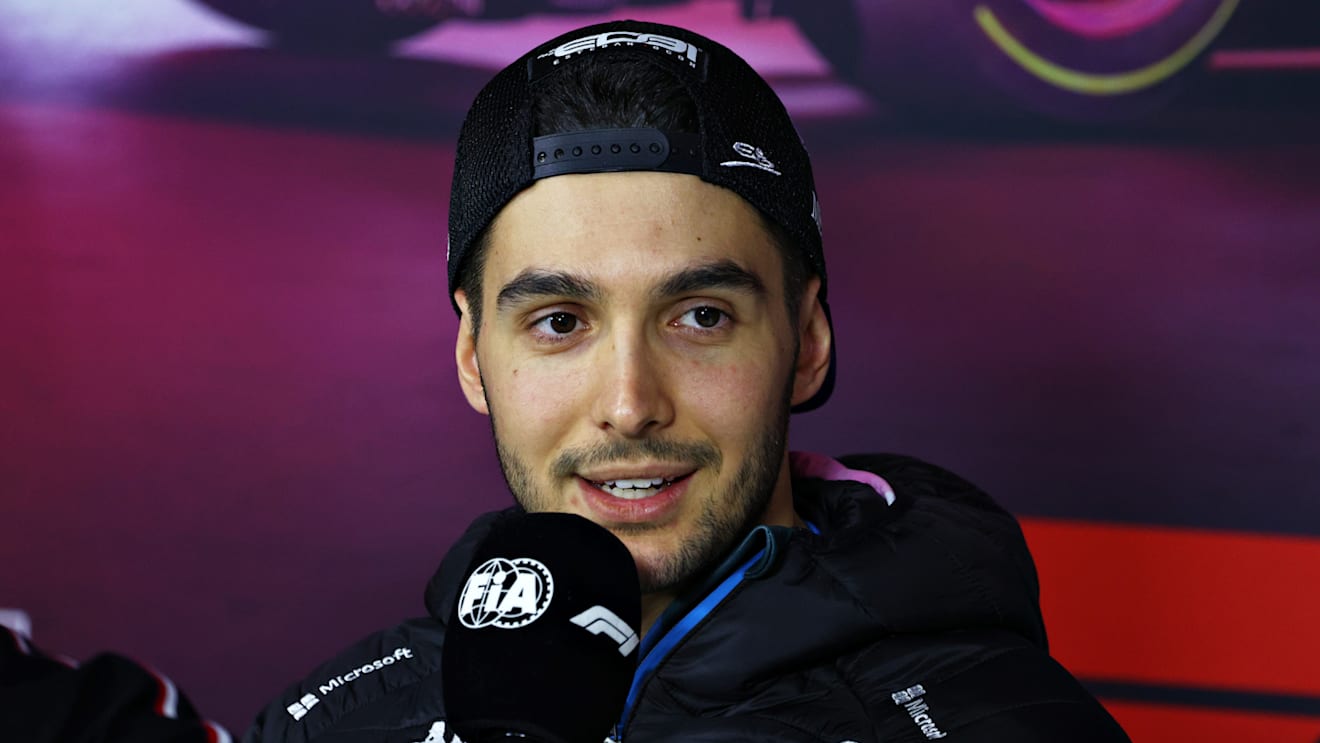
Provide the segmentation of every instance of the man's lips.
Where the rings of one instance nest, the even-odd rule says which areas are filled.
[[[667,518],[677,509],[691,479],[692,472],[673,474],[666,478],[663,473],[653,474],[649,477],[633,471],[624,476],[611,478],[612,474],[607,472],[593,473],[590,478],[579,474],[577,480],[585,505],[599,524],[658,522]],[[641,480],[663,478],[666,484],[643,497],[630,499],[614,495],[598,486],[598,482],[611,482],[619,480]],[[595,477],[605,477],[604,481],[596,481]]]
[[[632,466],[615,466],[576,473],[579,477],[592,483],[615,482],[621,480],[637,480],[660,479],[667,481],[674,481],[690,475],[695,471],[691,465],[671,464],[647,464]]]

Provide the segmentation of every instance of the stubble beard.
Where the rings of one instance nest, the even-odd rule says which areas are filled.
[[[791,377],[778,415],[752,445],[749,457],[721,494],[704,500],[702,511],[690,533],[684,536],[678,548],[654,561],[637,564],[642,593],[679,592],[714,569],[765,516],[784,462],[792,387]],[[657,460],[695,464],[718,476],[722,470],[722,455],[713,445],[701,442],[678,442],[651,438],[613,441],[603,445],[563,451],[551,465],[551,476],[557,480],[570,476],[585,466],[621,461]],[[528,466],[500,440],[494,408],[488,404],[492,431],[503,476],[517,503],[527,512],[556,511],[553,497],[539,490]],[[643,536],[655,528],[646,524],[612,528],[618,537]]]

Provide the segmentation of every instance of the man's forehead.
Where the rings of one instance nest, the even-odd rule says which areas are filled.
[[[511,224],[514,229],[532,228],[544,232],[552,230],[575,232],[617,224],[651,220],[663,224],[698,224],[743,227],[757,225],[759,212],[743,198],[730,190],[704,181],[692,175],[657,172],[622,172],[561,175],[536,182],[509,201],[493,220],[493,230]]]
[[[502,262],[525,264],[514,267],[514,272],[548,260],[553,262],[572,255],[575,259],[644,256],[655,259],[720,254],[736,259],[744,252],[751,261],[772,239],[756,209],[731,191],[683,174],[635,172],[559,176],[542,181],[513,198],[497,216],[488,231],[488,248],[500,254]]]

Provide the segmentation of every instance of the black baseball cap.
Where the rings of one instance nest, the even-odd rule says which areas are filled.
[[[627,20],[598,24],[569,32],[534,49],[496,75],[477,96],[463,124],[458,140],[449,214],[448,278],[451,301],[471,246],[511,199],[540,179],[563,174],[638,171],[687,173],[737,193],[789,236],[821,280],[820,298],[828,319],[826,267],[822,250],[820,209],[808,154],[782,102],[763,78],[735,53],[710,39],[678,27]],[[696,105],[698,133],[669,132],[654,128],[600,129],[536,136],[532,104],[539,84],[586,58],[603,56],[657,66],[669,71],[680,81]],[[823,386],[813,397],[792,409],[805,413],[822,405],[832,392],[837,365],[832,345],[830,368]]]

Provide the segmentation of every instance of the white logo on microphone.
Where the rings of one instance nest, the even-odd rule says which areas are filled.
[[[541,616],[548,607],[552,598],[554,585],[551,573],[541,562],[528,558],[492,558],[481,565],[470,575],[459,597],[458,616],[461,623],[468,628],[477,629],[491,626],[510,629],[526,626]]]
[[[639,644],[638,636],[627,623],[616,614],[604,606],[597,605],[573,617],[570,621],[596,635],[604,634],[613,640],[619,645],[618,649],[621,655],[626,656]]]
[[[421,741],[416,741],[413,743],[464,743],[452,728],[447,728],[445,720],[437,720],[432,725],[426,738]]]

